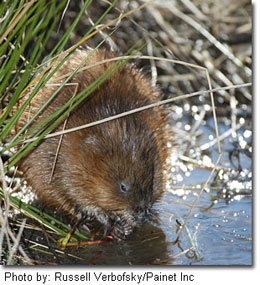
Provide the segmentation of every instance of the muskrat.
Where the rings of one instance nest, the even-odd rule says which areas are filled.
[[[106,232],[111,234],[117,241],[126,238],[136,226],[148,217],[153,203],[162,196],[165,186],[166,159],[168,155],[167,142],[169,138],[168,129],[168,113],[164,107],[155,107],[150,109],[64,135],[59,150],[54,172],[52,172],[60,136],[44,139],[25,156],[19,164],[25,178],[37,195],[46,205],[50,205],[78,217],[86,217],[86,222],[93,218],[104,225]],[[78,126],[102,119],[136,108],[159,101],[161,97],[159,92],[151,86],[150,82],[133,64],[125,63],[103,83],[75,109],[70,113],[66,125],[66,129]],[[69,82],[78,84],[64,86],[56,96],[39,115],[33,124],[37,123],[56,111],[75,95],[75,89],[77,94],[83,90],[112,66],[116,62],[106,62],[75,73]],[[75,51],[47,83],[35,96],[19,121],[18,128],[22,127],[50,97],[64,79],[59,79],[62,75],[71,73],[90,53],[89,49]],[[115,54],[105,49],[101,49],[94,52],[84,63],[84,67],[108,59],[115,57]],[[61,123],[54,131],[61,130],[64,123]],[[26,97],[20,101],[25,102]]]

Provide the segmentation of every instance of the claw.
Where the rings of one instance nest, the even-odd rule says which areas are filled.
[[[121,220],[117,222],[112,229],[111,234],[113,238],[117,241],[121,241],[126,239],[126,237],[132,233],[133,229],[133,227],[124,220]]]

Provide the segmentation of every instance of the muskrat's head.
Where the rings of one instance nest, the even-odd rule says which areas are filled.
[[[157,147],[155,133],[145,125],[137,125],[134,118],[125,120],[112,121],[103,125],[99,128],[93,128],[93,131],[88,131],[87,135],[81,140],[80,146],[81,154],[78,163],[81,167],[82,177],[81,181],[84,186],[82,192],[79,196],[81,205],[86,201],[87,205],[92,204],[92,205],[119,216],[127,216],[137,222],[144,219],[149,214],[152,204],[159,199],[163,192],[161,179],[162,179],[161,163]]]

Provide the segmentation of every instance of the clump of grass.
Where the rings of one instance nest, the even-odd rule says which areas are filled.
[[[0,5],[0,17],[1,21],[0,34],[0,57],[1,61],[0,76],[1,111],[0,122],[1,130],[0,134],[1,146],[1,153],[6,153],[13,147],[19,143],[19,139],[12,143],[16,138],[10,137],[10,133],[26,106],[22,106],[16,113],[13,113],[14,108],[20,98],[39,75],[41,71],[38,64],[43,58],[46,47],[60,20],[67,3],[67,1],[36,1],[2,1]],[[5,173],[16,163],[10,164],[12,160],[16,155],[12,156],[10,152],[11,158],[2,165],[1,172],[2,189],[0,193],[2,202],[1,213],[1,248],[0,255],[2,255],[3,246],[8,245],[8,250],[4,251],[10,253],[7,263],[11,265],[17,249],[20,257],[26,259],[26,263],[31,263],[29,259],[19,243],[21,232],[15,235],[8,221],[8,217],[13,214],[14,207],[27,216],[30,216],[56,231],[63,232],[46,220],[59,222],[53,218],[45,215],[39,216],[39,210],[9,195],[9,189],[5,180]],[[60,54],[83,13],[92,1],[86,1],[83,6],[81,11],[74,21],[70,28],[66,31],[61,39],[53,48],[44,61],[45,62]],[[30,98],[31,99],[52,74],[51,72],[43,71],[44,75],[37,84]],[[25,154],[23,153],[14,161],[18,161]],[[5,143],[9,142],[9,146]]]
[[[0,134],[1,148],[1,154],[8,154],[9,158],[2,166],[1,173],[2,189],[0,189],[0,195],[3,202],[1,209],[1,223],[0,256],[3,252],[2,249],[8,244],[10,253],[12,241],[14,250],[10,255],[8,264],[12,264],[12,258],[17,250],[22,259],[26,258],[26,262],[31,263],[21,246],[18,246],[22,231],[18,234],[16,239],[10,240],[10,233],[11,229],[8,219],[15,209],[37,221],[61,236],[65,236],[71,228],[55,218],[24,202],[14,197],[9,195],[9,187],[7,186],[5,174],[16,166],[17,162],[29,151],[47,134],[68,116],[70,112],[113,73],[138,51],[145,47],[139,40],[125,52],[125,57],[118,61],[105,73],[92,84],[75,96],[62,108],[31,129],[30,124],[47,105],[49,100],[22,129],[14,135],[11,134],[13,128],[28,105],[39,89],[43,87],[69,56],[84,42],[107,27],[147,5],[143,4],[138,8],[129,11],[112,20],[104,26],[98,27],[106,15],[115,5],[118,1],[113,1],[79,41],[64,52],[64,48],[71,37],[79,21],[92,1],[88,0],[84,1],[80,10],[70,26],[64,33],[61,38],[46,55],[46,46],[62,21],[67,9],[67,1],[48,1],[30,1],[6,1],[0,4],[0,18],[2,23],[0,31],[0,57],[1,61],[0,76],[1,111],[0,122],[1,130]],[[87,59],[85,59],[76,70],[67,76],[50,99],[51,101],[59,91],[81,67]],[[72,235],[85,240],[90,239],[76,230]],[[16,106],[20,98],[26,95],[28,99],[18,108]],[[103,44],[110,36],[106,36],[96,46],[94,50]],[[24,142],[25,138],[31,138],[32,141]],[[72,236],[71,241],[77,241]]]

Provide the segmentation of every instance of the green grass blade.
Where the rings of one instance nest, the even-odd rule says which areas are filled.
[[[5,20],[1,23],[0,28],[0,35],[2,35],[11,21],[11,17],[13,16],[15,7],[17,6],[17,3],[19,3],[19,0],[14,0],[13,2],[12,0],[10,4],[10,1],[1,1],[1,8],[0,12],[1,18],[3,18],[7,12],[7,8],[8,9],[8,13],[6,16]],[[20,8],[24,1],[20,1],[20,6],[19,4]],[[19,10],[19,6],[18,8],[17,10]],[[8,5],[9,3],[9,7]]]
[[[55,232],[65,237],[67,234],[66,230],[69,231],[72,229],[68,226],[57,219],[43,212],[41,214],[41,210],[38,209],[30,205],[29,205],[15,197],[9,196],[10,202],[11,203],[13,207],[20,209],[24,212],[29,216],[37,220],[41,223]],[[87,240],[89,240],[89,238],[81,233],[75,230],[74,235],[80,238]],[[47,220],[49,220],[62,227],[65,229],[63,230],[54,225],[50,222]],[[2,190],[0,188],[0,196],[4,198],[4,194]],[[76,241],[76,239],[72,237],[72,240]]]
[[[17,86],[15,91],[6,109],[4,114],[0,120],[0,125],[2,125],[5,120],[10,113],[13,107],[17,101],[20,94],[26,85],[29,79],[32,78],[32,71],[36,64],[39,58],[43,52],[49,38],[53,29],[58,20],[58,17],[56,17],[51,26],[51,28],[46,31],[46,29],[42,31],[32,49],[32,54],[29,61],[29,65],[26,69],[22,76],[18,86]],[[1,135],[1,139],[4,139],[8,134],[14,125],[12,119],[8,124],[3,130]],[[44,23],[44,25],[47,25],[57,13],[61,14],[62,10],[62,5],[60,5],[58,11],[52,9],[51,15],[48,14],[47,20]],[[6,73],[7,67],[5,66],[3,71],[2,69],[2,74],[5,74],[5,81],[1,83],[0,89],[4,89],[8,84],[8,80],[7,76],[11,77],[10,74]],[[31,34],[25,42],[24,41],[23,50],[28,45],[31,38]],[[14,65],[12,56],[9,61],[11,61],[10,66]],[[42,11],[40,6],[38,16],[41,16],[40,12]],[[46,38],[45,39],[42,45],[42,38]],[[37,25],[37,20],[33,23]],[[33,24],[30,29],[33,30]],[[44,35],[47,31],[47,36]]]
[[[58,118],[41,133],[35,141],[26,144],[22,147],[16,153],[10,160],[9,164],[7,168],[10,169],[14,165],[26,154],[48,133],[52,130],[63,120],[67,117],[70,112],[74,109],[101,84],[106,80],[124,64],[128,59],[125,59],[120,61],[113,64],[110,69],[109,69],[91,84],[76,96],[72,98],[62,107],[57,111],[52,114],[52,115],[45,119],[40,122],[42,124],[47,124],[55,118]],[[34,132],[37,127],[38,129],[38,124],[32,129]],[[138,49],[138,50],[143,48],[145,44]],[[135,44],[137,45],[140,43],[138,42]],[[132,58],[130,54],[129,59]],[[132,51],[133,47],[129,50]]]
[[[48,60],[56,53],[56,54],[60,54],[63,51],[64,47],[66,44],[79,21],[81,17],[90,4],[91,4],[92,0],[87,0],[84,4],[82,8],[70,27],[66,32],[61,39],[57,44],[52,50],[49,54],[44,61],[46,62]]]

